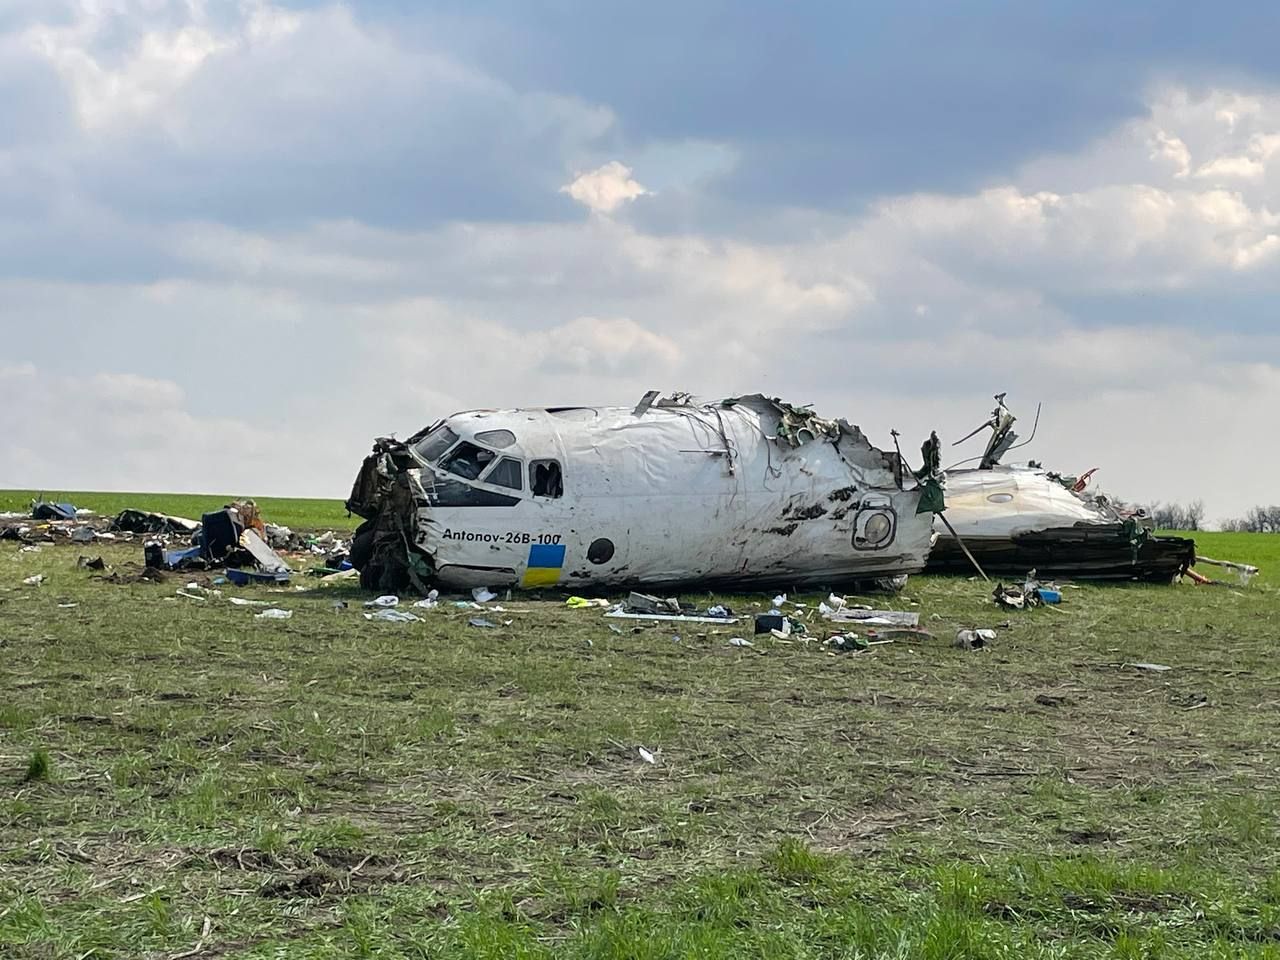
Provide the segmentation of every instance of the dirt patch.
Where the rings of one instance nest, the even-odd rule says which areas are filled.
[[[96,575],[89,579],[119,585],[126,585],[144,583],[162,583],[168,578],[169,574],[137,563],[126,562],[105,575]]]

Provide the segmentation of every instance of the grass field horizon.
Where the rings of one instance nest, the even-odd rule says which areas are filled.
[[[101,515],[113,515],[128,507],[198,520],[203,513],[216,510],[235,500],[251,499],[256,502],[269,522],[299,529],[352,530],[361,522],[360,518],[348,515],[344,505],[345,495],[333,499],[323,498],[260,497],[247,494],[225,495],[197,493],[158,493],[106,491],[0,490],[0,512],[21,512],[29,509],[33,499],[41,498],[53,502],[72,502],[77,508],[91,510]]]
[[[159,583],[137,582],[138,544],[96,544],[117,583],[75,566],[83,545],[0,548],[0,957],[401,958],[867,958],[1280,957],[1280,782],[1274,616],[1280,593],[1280,536],[1196,533],[1201,553],[1264,567],[1249,586],[1076,585],[1061,606],[1015,613],[995,608],[987,585],[966,577],[913,576],[901,596],[865,600],[917,612],[934,637],[837,656],[813,641],[758,638],[752,649],[730,647],[728,637],[752,629],[666,625],[614,633],[597,610],[566,610],[561,594],[515,595],[484,629],[468,625],[477,612],[446,604],[405,625],[365,621],[360,590],[296,579],[297,589],[247,588],[198,601],[177,595],[212,574],[176,574]],[[296,517],[333,516],[300,501],[257,498],[270,520],[309,528]],[[956,628],[997,626],[999,639],[984,652],[953,649]],[[221,505],[228,498],[110,494],[165,513],[180,503]],[[768,605],[768,594],[689,596],[749,614]],[[229,604],[231,595],[291,610],[291,620],[257,620],[260,607]]]

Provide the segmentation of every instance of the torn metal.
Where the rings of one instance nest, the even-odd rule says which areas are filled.
[[[490,586],[602,588],[626,586],[824,584],[905,576],[923,569],[933,537],[928,512],[920,513],[924,483],[906,469],[899,454],[875,448],[857,427],[759,394],[706,403],[683,393],[661,398],[651,391],[635,406],[481,410],[459,413],[402,441],[379,438],[356,478],[346,508],[364,518],[349,556],[368,589]]]
[[[970,572],[972,568],[965,546],[987,574],[1020,576],[1031,568],[1048,578],[1117,579],[1170,582],[1195,562],[1195,541],[1187,537],[1155,536],[1149,519],[1139,512],[1125,510],[1100,495],[1091,495],[1087,489],[1093,469],[1078,477],[1048,471],[1033,462],[1023,465],[1001,465],[1000,458],[1015,447],[1014,418],[1009,412],[1000,393],[991,418],[964,440],[989,427],[992,433],[977,468],[946,470],[946,517],[956,536],[949,536],[941,517],[937,518],[938,541],[929,557],[929,572]]]

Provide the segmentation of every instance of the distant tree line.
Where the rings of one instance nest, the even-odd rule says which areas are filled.
[[[1157,503],[1146,506],[1144,510],[1152,519],[1156,528],[1165,530],[1196,531],[1203,529],[1205,510],[1203,502],[1198,499],[1187,504],[1174,503],[1162,504]]]
[[[1249,533],[1280,533],[1280,506],[1256,506],[1250,509],[1244,517],[1225,521],[1222,525],[1223,531]]]

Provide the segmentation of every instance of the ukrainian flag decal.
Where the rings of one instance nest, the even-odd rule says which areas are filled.
[[[530,547],[526,572],[521,585],[526,588],[552,586],[556,585],[559,581],[564,563],[566,548],[564,544],[535,544]]]

